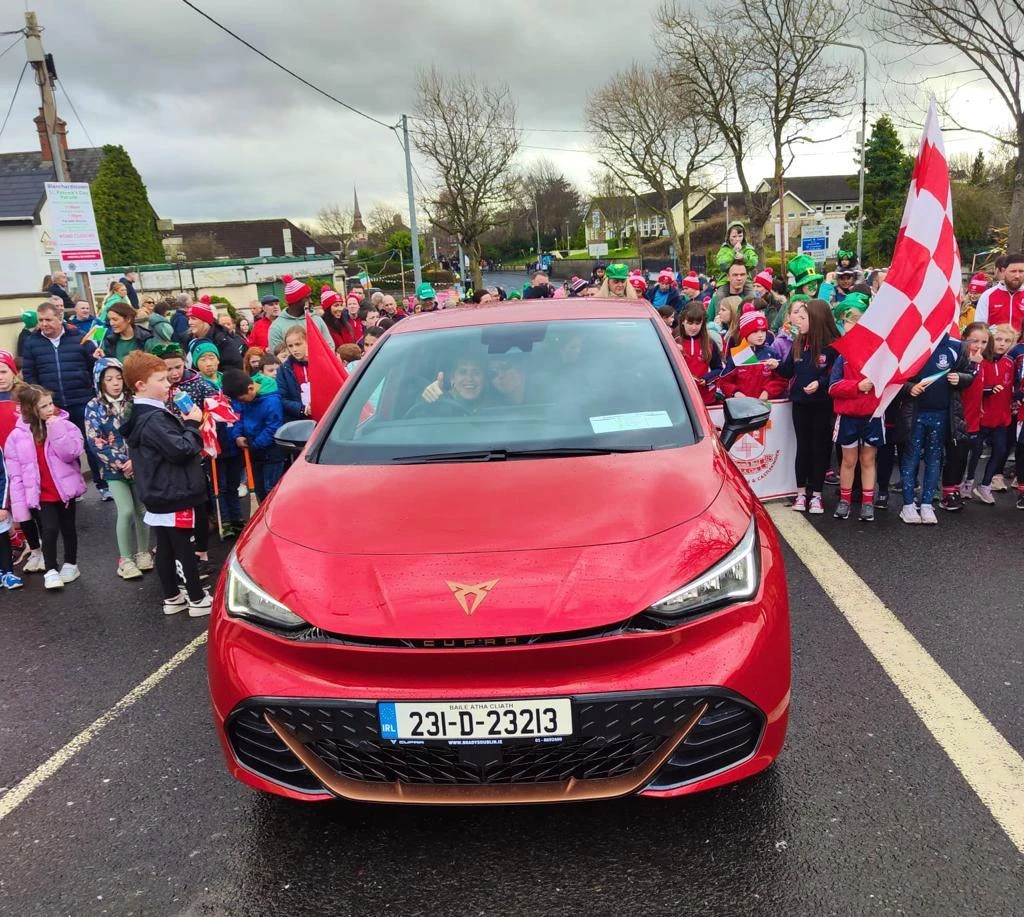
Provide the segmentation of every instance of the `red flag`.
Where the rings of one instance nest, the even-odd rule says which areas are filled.
[[[336,355],[323,338],[311,315],[307,314],[306,323],[308,358],[308,371],[310,386],[310,415],[317,423],[326,413],[332,401],[348,377],[347,372]]]
[[[862,319],[834,346],[856,370],[869,379],[883,396],[876,414],[881,415],[903,385],[921,369],[944,336],[956,325],[962,284],[960,254],[954,234],[949,172],[934,99],[930,106],[889,273]]]

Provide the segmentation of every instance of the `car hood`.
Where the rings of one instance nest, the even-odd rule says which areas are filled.
[[[439,464],[368,466],[310,464],[300,460],[284,477],[266,509],[265,520],[274,535],[318,552],[350,555],[439,554],[539,550],[631,542],[670,528],[701,514],[718,495],[724,476],[713,468],[723,460],[711,437],[689,447],[661,451],[584,457]]]
[[[319,533],[315,549],[283,536],[281,516],[280,490],[236,546],[239,563],[260,586],[308,622],[328,632],[372,639],[496,639],[588,630],[622,622],[704,571],[739,541],[750,522],[753,501],[745,487],[722,483],[731,473],[713,474],[711,462],[704,462],[698,498],[673,488],[656,500],[631,478],[600,496],[585,488],[570,488],[555,505],[523,492],[518,500],[495,501],[504,487],[478,490],[463,479],[454,520],[431,519],[422,506],[407,505],[390,526],[350,492],[327,508],[323,496],[304,492],[303,473],[288,472],[295,498],[304,493],[304,523]],[[494,510],[479,511],[496,503],[507,525],[491,525]],[[504,463],[496,480],[520,473],[512,463]],[[481,466],[449,466],[448,472],[472,471],[477,477]],[[437,475],[429,504],[444,497]],[[467,496],[475,501],[476,514],[462,505]],[[346,553],[336,550],[338,543],[360,549]],[[648,486],[665,481],[654,472]],[[426,550],[409,552],[410,544],[425,546]],[[419,466],[419,471],[437,471],[434,466]],[[404,503],[416,503],[412,493]]]

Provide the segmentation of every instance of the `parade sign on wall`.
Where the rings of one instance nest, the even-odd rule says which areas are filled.
[[[792,404],[788,401],[771,401],[771,415],[766,427],[751,433],[741,435],[730,451],[730,455],[758,498],[764,500],[790,496],[796,493],[795,461],[796,439],[792,419]],[[708,406],[708,411],[715,426],[720,429],[724,424],[724,411],[719,405]]]
[[[52,235],[63,272],[75,272],[101,271],[105,269],[91,197],[89,183],[65,182],[46,182],[45,186],[50,216]]]

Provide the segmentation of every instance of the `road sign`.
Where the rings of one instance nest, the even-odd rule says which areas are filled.
[[[801,243],[800,250],[805,253],[823,257],[828,245],[828,232],[826,227],[822,225],[812,225],[802,227],[801,234]]]
[[[588,246],[588,253],[594,258],[607,256],[609,251],[608,243],[590,243]]]
[[[105,270],[98,232],[88,183],[64,182],[46,182],[45,186],[50,215],[51,228],[62,270],[68,272],[88,272]]]

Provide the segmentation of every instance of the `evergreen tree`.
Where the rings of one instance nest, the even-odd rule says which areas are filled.
[[[865,264],[886,264],[891,258],[899,229],[914,166],[914,157],[907,154],[892,122],[886,115],[875,122],[865,149],[865,180],[864,203],[863,258]],[[839,245],[847,244],[856,237],[856,232],[845,234]],[[848,213],[848,220],[854,221],[858,213],[856,207]]]
[[[104,156],[96,176],[90,187],[105,264],[113,266],[159,263],[165,260],[154,212],[149,202],[146,188],[126,151],[119,145],[104,145]]]
[[[988,171],[984,156],[984,152],[980,149],[972,163],[968,180],[969,184],[975,187],[984,187],[988,181]]]

